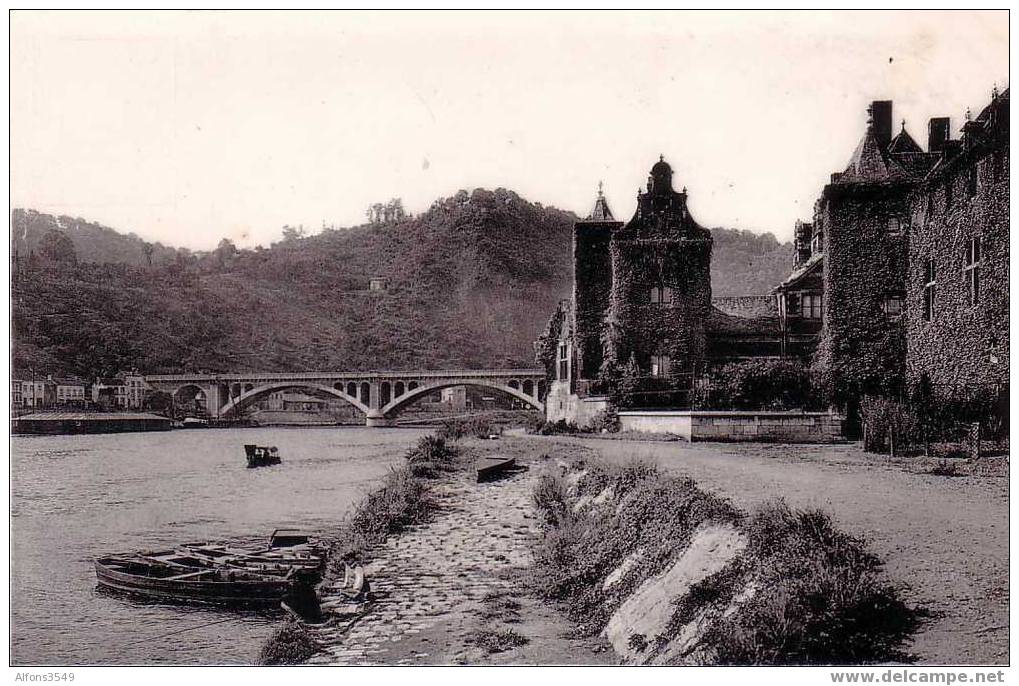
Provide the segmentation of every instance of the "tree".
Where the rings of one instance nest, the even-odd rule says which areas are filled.
[[[77,257],[74,245],[70,238],[64,233],[56,229],[51,229],[42,236],[38,248],[38,255],[43,261],[65,265],[77,265]]]
[[[305,230],[302,224],[297,227],[292,227],[288,225],[284,225],[282,232],[284,242],[294,241],[305,236]]]

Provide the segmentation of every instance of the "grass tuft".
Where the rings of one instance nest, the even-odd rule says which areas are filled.
[[[261,648],[256,664],[262,666],[292,665],[301,663],[321,651],[320,647],[299,622],[289,621],[275,631]]]
[[[467,636],[466,640],[467,644],[478,647],[488,654],[504,652],[528,644],[530,640],[512,629],[502,629],[496,630],[483,628],[474,631]]]

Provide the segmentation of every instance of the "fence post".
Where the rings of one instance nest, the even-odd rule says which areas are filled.
[[[981,445],[980,432],[981,426],[979,422],[975,422],[970,424],[969,433],[969,446],[970,459],[977,460],[981,458]]]

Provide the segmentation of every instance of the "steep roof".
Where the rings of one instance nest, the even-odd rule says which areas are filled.
[[[869,127],[855,150],[845,170],[839,179],[841,183],[867,181],[873,182],[880,181],[886,181],[902,175],[900,171],[881,149],[880,144],[872,128]]]
[[[786,279],[778,286],[772,290],[773,293],[791,288],[804,278],[814,272],[822,268],[824,253],[814,253],[801,265],[794,269]]]
[[[616,221],[608,205],[603,193],[602,184],[599,183],[598,195],[591,213],[586,217],[585,221],[591,221],[595,222],[604,221]]]
[[[904,122],[901,131],[891,142],[888,147],[888,152],[893,154],[900,153],[919,153],[923,152],[920,147],[908,133],[905,129]]]

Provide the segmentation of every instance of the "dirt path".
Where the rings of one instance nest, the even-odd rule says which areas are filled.
[[[698,444],[613,440],[525,437],[517,440],[534,445],[534,451],[548,450],[552,443],[595,449],[603,459],[621,463],[635,458],[650,460],[668,471],[687,474],[703,488],[727,497],[745,509],[772,498],[783,498],[792,506],[824,509],[844,529],[867,540],[871,549],[885,561],[888,577],[909,586],[908,599],[933,611],[937,615],[917,636],[912,649],[921,663],[956,664],[1008,664],[1008,477],[969,477],[953,478],[913,473],[864,453],[854,446],[791,446],[748,444]]]
[[[535,473],[525,472],[494,483],[475,484],[472,473],[458,475],[455,481],[438,487],[442,508],[435,520],[390,538],[366,568],[375,600],[361,609],[365,614],[312,631],[327,651],[309,660],[309,664],[349,665],[354,664],[418,665],[441,664],[582,664],[613,663],[614,656],[601,639],[573,639],[572,625],[555,611],[520,591],[520,573],[530,565],[530,538],[537,533],[530,497]],[[502,441],[500,447],[519,454],[521,461],[530,461],[531,444]],[[496,652],[471,644],[481,630],[488,630],[489,639],[504,642]],[[524,645],[511,645],[513,634],[527,640]]]

